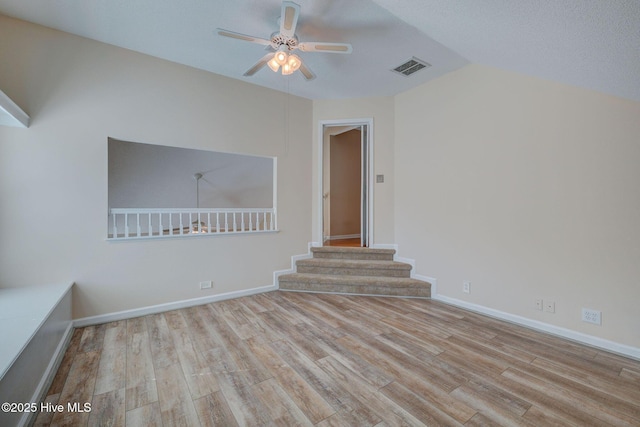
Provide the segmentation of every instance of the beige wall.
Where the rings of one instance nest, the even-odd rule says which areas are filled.
[[[640,103],[477,65],[471,65],[396,97],[395,112],[395,236],[403,254],[416,260],[417,273],[437,278],[439,294],[635,347],[640,347],[640,191]],[[602,327],[581,322],[581,307],[602,310]],[[555,300],[555,314],[534,310],[534,299]],[[462,282],[471,280],[471,294],[462,294]]]
[[[82,317],[270,285],[273,271],[290,267],[290,256],[305,252],[311,237],[311,199],[300,195],[308,194],[311,183],[312,102],[241,82],[100,43],[0,16],[0,87],[33,118],[30,129],[0,127],[0,286],[7,287],[75,281],[74,317]],[[133,141],[278,157],[278,205],[280,233],[246,236],[213,237],[113,243],[105,241],[107,225],[107,137]],[[199,281],[214,280],[213,290],[200,291]],[[288,133],[284,127],[287,103],[291,103]]]
[[[319,149],[318,132],[319,120],[335,120],[373,118],[373,153],[374,161],[373,174],[385,174],[385,182],[380,184],[374,184],[374,241],[369,244],[394,244],[394,198],[393,193],[394,157],[394,97],[388,97],[374,98],[327,100],[317,100],[313,102],[313,145],[312,156],[313,184],[312,188],[313,236],[314,241],[321,242],[320,227],[319,223],[321,220],[318,209],[319,200],[318,189]]]

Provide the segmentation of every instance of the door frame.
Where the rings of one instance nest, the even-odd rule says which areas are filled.
[[[366,203],[366,213],[361,212],[361,230],[365,230],[365,235],[361,236],[361,240],[365,242],[368,247],[372,246],[374,241],[374,217],[373,213],[374,199],[374,182],[373,167],[374,163],[373,136],[373,118],[358,118],[350,119],[318,120],[318,158],[317,162],[318,177],[317,200],[317,214],[319,219],[316,232],[321,244],[323,244],[324,230],[323,226],[324,222],[323,183],[324,167],[323,163],[324,153],[324,133],[325,127],[351,126],[366,127],[366,132],[362,132],[366,137],[363,141],[363,145],[361,152],[363,157],[362,161],[367,167],[362,169],[362,183],[366,183],[366,192],[361,191],[362,202],[361,204],[364,208]]]

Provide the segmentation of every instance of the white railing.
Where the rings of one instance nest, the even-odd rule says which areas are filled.
[[[184,209],[166,208],[145,209],[141,208],[112,208],[109,212],[108,239],[164,238],[168,237],[209,235],[239,233],[251,233],[277,230],[276,208],[225,208],[219,209],[199,208]]]

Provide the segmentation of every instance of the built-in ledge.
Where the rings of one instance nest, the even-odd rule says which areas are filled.
[[[2,91],[0,89],[0,125],[18,127],[28,128],[29,126],[30,117]]]
[[[0,402],[35,403],[39,406],[38,401],[46,391],[58,366],[73,329],[71,309],[71,293],[72,283],[16,288],[0,288]],[[0,412],[0,426],[17,426],[28,425],[31,413],[20,411],[18,412]]]

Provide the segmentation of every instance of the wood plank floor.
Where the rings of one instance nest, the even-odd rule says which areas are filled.
[[[76,330],[46,399],[50,404],[92,403],[91,412],[39,413],[35,426],[266,426],[398,426],[403,425],[530,426],[563,425],[586,426],[640,426],[640,362],[429,300],[273,292]]]

